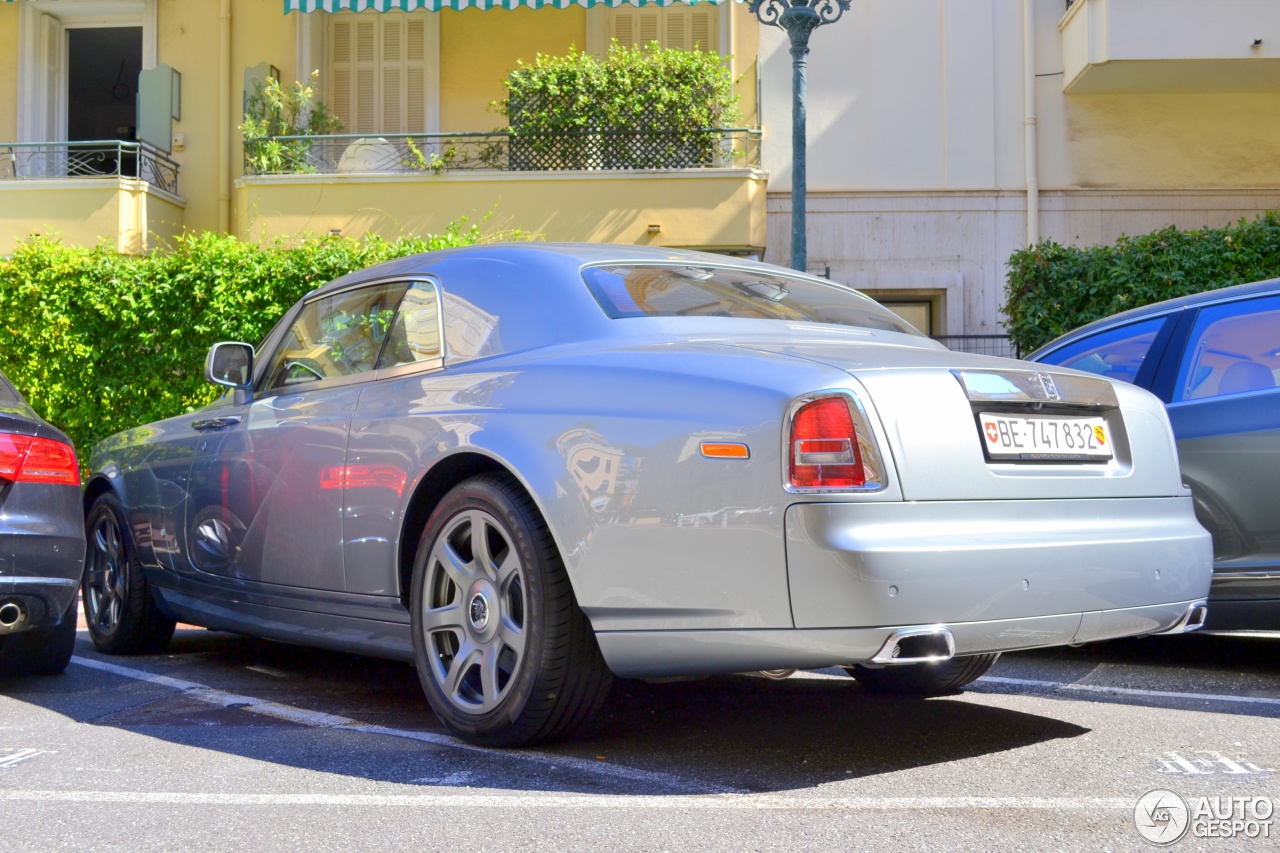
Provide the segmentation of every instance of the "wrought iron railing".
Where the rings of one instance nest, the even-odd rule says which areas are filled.
[[[744,128],[717,128],[696,130],[592,131],[549,133],[511,132],[301,136],[281,136],[250,139],[244,145],[246,175],[309,173],[324,174],[353,172],[416,173],[476,170],[524,171],[563,170],[701,169],[706,168],[760,167],[761,130]]]
[[[933,339],[940,342],[952,350],[974,354],[989,355],[1011,358],[1020,358],[1021,354],[1007,335],[933,335]]]
[[[0,142],[0,180],[72,178],[130,177],[143,180],[161,189],[177,195],[179,165],[162,152],[146,143],[115,140],[96,141]]]

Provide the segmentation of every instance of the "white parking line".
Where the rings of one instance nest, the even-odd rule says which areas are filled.
[[[190,698],[221,707],[230,707],[306,726],[396,737],[448,748],[477,752],[491,757],[537,763],[549,770],[574,770],[631,782],[648,783],[666,788],[697,793],[739,793],[740,789],[717,785],[697,783],[666,774],[598,761],[528,750],[501,750],[472,745],[449,735],[364,724],[344,717],[303,709],[250,696],[230,693],[197,683],[92,659],[74,656],[72,663],[124,677],[171,688]]]
[[[25,802],[157,804],[207,806],[367,806],[559,809],[729,810],[742,811],[833,811],[1026,810],[1095,813],[1102,810],[1120,810],[1131,813],[1137,798],[1070,797],[801,797],[766,794],[669,796],[566,794],[441,794],[371,795],[331,794],[229,794],[173,792],[0,790],[0,802]]]
[[[1127,688],[1105,685],[1071,683],[992,676],[983,676],[975,684],[1000,684],[1013,686],[1030,687],[1043,690],[1082,692],[1171,699],[1280,706],[1280,699],[1264,697],[1236,696],[1223,694],[1209,694]]]
[[[49,751],[30,748],[16,750],[0,758],[0,768],[11,768],[40,755],[49,754]]]

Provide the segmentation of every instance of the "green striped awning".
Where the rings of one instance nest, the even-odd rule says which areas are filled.
[[[444,9],[460,10],[470,8],[484,9],[499,8],[505,9],[526,8],[557,8],[605,6],[615,8],[625,6],[670,6],[679,4],[690,5],[720,5],[727,0],[284,0],[284,13],[295,11],[306,13],[318,11],[330,12],[347,11],[410,11],[422,9],[437,11]]]

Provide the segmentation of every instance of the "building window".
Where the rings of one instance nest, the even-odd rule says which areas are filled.
[[[719,8],[712,6],[687,6],[678,4],[670,7],[617,8],[609,10],[608,37],[624,47],[644,46],[657,41],[663,48],[687,50],[699,49],[710,52],[718,52]]]
[[[344,13],[328,16],[326,101],[348,133],[423,133],[429,130],[430,100],[435,96],[433,74],[438,42],[436,22],[425,11],[412,13],[391,12],[372,14]]]

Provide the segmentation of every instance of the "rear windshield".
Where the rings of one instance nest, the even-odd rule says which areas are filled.
[[[913,327],[866,296],[846,287],[752,269],[685,266],[616,265],[585,268],[583,275],[593,295],[608,316],[615,319],[642,317],[673,317],[688,316],[812,322],[920,335]]]
[[[20,398],[12,387],[7,381],[3,374],[0,374],[0,401],[5,402],[17,402]]]

